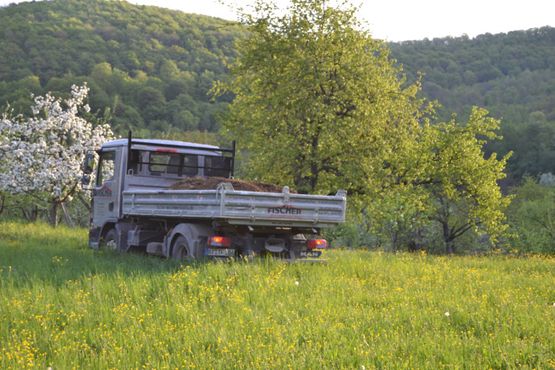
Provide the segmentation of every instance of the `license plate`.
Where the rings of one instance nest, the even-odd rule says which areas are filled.
[[[317,258],[321,256],[322,255],[322,251],[301,251],[300,253],[300,257],[305,258]]]
[[[206,256],[219,257],[234,257],[235,255],[235,249],[223,248],[206,248],[205,253]]]

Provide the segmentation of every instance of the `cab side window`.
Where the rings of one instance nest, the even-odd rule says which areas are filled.
[[[96,185],[100,186],[106,182],[114,178],[115,162],[115,151],[108,151],[100,153],[100,160],[98,168]]]
[[[184,155],[183,172],[184,175],[191,176],[196,176],[198,173],[198,156],[196,155]]]
[[[163,153],[151,152],[149,156],[149,170],[151,175],[159,176],[168,174],[176,176],[195,176],[198,172],[198,156],[194,155],[173,153]]]
[[[142,152],[137,150],[133,150],[130,152],[130,156],[128,170],[128,174],[136,175],[142,172]]]
[[[231,176],[231,158],[223,157],[209,156],[205,156],[205,165],[204,172],[206,176],[223,177],[227,178]]]
[[[152,175],[173,174],[177,174],[179,169],[180,161],[180,154],[159,153],[155,152],[151,152],[149,156],[149,170]]]

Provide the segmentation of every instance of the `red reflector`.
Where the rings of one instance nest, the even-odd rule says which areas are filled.
[[[210,237],[208,242],[209,246],[216,247],[220,247],[227,248],[231,246],[231,238],[222,236],[214,236]]]
[[[308,249],[323,249],[327,248],[327,241],[324,239],[313,239],[307,241],[307,245]]]

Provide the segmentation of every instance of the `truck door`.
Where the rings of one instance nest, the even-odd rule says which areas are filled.
[[[104,149],[100,154],[100,158],[98,167],[96,180],[93,192],[93,226],[102,227],[106,222],[117,221],[119,214],[119,191],[120,173],[121,151],[114,149]]]

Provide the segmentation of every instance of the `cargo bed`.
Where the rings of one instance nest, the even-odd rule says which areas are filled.
[[[169,217],[192,219],[213,219],[234,225],[300,227],[309,227],[318,228],[335,225],[344,222],[346,205],[346,192],[341,190],[335,195],[330,196],[295,194],[289,192],[286,186],[281,193],[273,192],[258,192],[234,190],[230,184],[220,184],[217,190],[156,190],[130,189],[123,192],[122,207],[123,214],[128,216]]]

